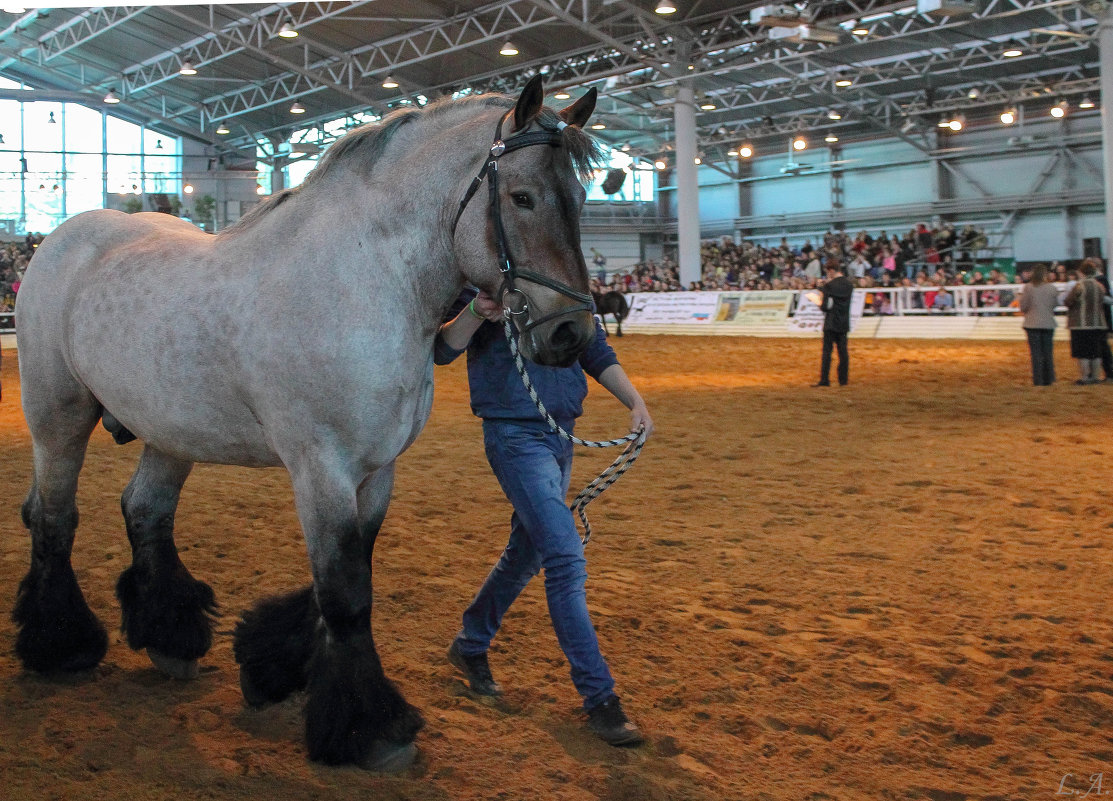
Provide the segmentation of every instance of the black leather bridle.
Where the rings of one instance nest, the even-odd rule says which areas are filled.
[[[566,284],[532,271],[518,268],[509,252],[499,203],[498,160],[505,154],[526,147],[536,145],[562,146],[564,122],[560,122],[557,128],[542,127],[540,131],[528,131],[502,139],[503,124],[513,112],[513,109],[500,117],[488,158],[461,200],[451,229],[454,237],[459,218],[486,177],[489,185],[489,198],[488,211],[494,227],[500,270],[504,278],[499,290],[499,297],[507,315],[515,317],[525,314],[525,323],[519,330],[523,334],[543,323],[563,315],[593,310],[593,300],[591,294],[578,292]],[[575,305],[569,306],[535,320],[531,318],[529,296],[516,285],[517,279],[547,287],[576,301]],[[514,310],[506,301],[508,295],[516,296],[520,303]]]

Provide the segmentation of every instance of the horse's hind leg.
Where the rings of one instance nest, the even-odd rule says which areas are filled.
[[[117,584],[117,596],[122,606],[122,628],[132,649],[145,649],[155,666],[174,678],[187,679],[197,676],[197,661],[209,650],[212,640],[212,619],[216,613],[213,593],[209,585],[195,579],[181,561],[173,540],[174,519],[181,489],[192,468],[192,463],[171,457],[147,445],[144,450],[136,471],[123,494],[121,503],[133,556],[132,564],[121,575]]]
[[[27,381],[24,387],[24,408],[34,443],[34,474],[30,491],[22,507],[22,519],[32,535],[31,567],[19,587],[12,617],[18,628],[15,650],[25,667],[39,672],[74,671],[90,669],[99,663],[107,649],[107,635],[99,620],[88,607],[71,566],[70,557],[78,520],[75,498],[78,478],[90,435],[100,415],[99,403],[81,388],[36,392],[35,382]]]
[[[310,759],[328,764],[357,764],[373,770],[394,771],[408,766],[416,754],[412,743],[424,722],[383,673],[370,627],[372,599],[371,561],[374,542],[384,518],[393,482],[393,465],[385,466],[364,482],[358,489],[343,475],[329,475],[326,470],[292,471],[298,509],[313,566],[314,588],[264,603],[245,615],[236,631],[235,653],[241,668],[241,683],[249,703],[280,699],[293,690],[308,686],[309,696],[306,706],[306,734]]]

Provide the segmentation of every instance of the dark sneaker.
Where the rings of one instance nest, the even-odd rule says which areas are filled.
[[[500,685],[494,680],[490,670],[486,652],[473,656],[465,656],[459,651],[458,643],[454,640],[448,652],[448,659],[451,664],[463,672],[468,681],[472,691],[479,695],[488,696],[499,696],[502,692]]]
[[[645,740],[636,725],[628,719],[617,696],[613,696],[606,701],[588,710],[588,724],[594,733],[607,743],[614,746],[631,746],[640,744]]]

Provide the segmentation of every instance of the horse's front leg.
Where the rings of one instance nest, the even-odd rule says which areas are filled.
[[[322,467],[292,470],[296,500],[315,576],[312,590],[266,601],[244,616],[236,632],[236,656],[241,665],[241,685],[250,704],[279,700],[293,690],[307,687],[306,736],[310,759],[328,764],[357,764],[373,770],[394,771],[406,768],[417,754],[412,743],[423,723],[420,715],[384,675],[372,636],[370,622],[372,602],[371,563],[374,540],[383,521],[393,483],[393,464],[370,476],[358,489],[352,479]]]

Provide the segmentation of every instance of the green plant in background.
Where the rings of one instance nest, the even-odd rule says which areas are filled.
[[[171,211],[174,216],[180,216],[182,207],[181,199],[176,195],[170,195],[168,199]]]
[[[207,230],[212,230],[215,224],[216,199],[208,193],[197,198],[194,203],[194,222],[200,224]]]
[[[123,210],[129,214],[133,214],[142,211],[143,207],[143,203],[141,199],[137,197],[128,197],[123,202]]]

